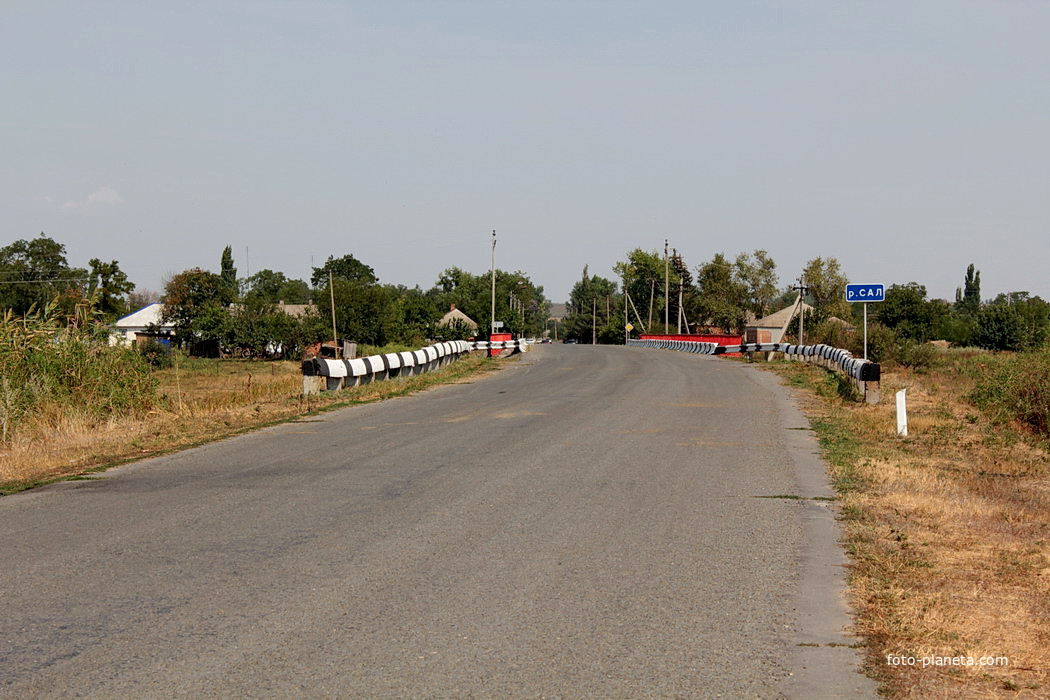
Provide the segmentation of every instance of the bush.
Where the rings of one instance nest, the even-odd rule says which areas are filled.
[[[897,350],[897,362],[902,365],[920,373],[925,373],[932,367],[937,357],[937,351],[935,347],[927,343],[917,343],[904,341]]]
[[[991,350],[1022,350],[1026,344],[1026,331],[1021,313],[1013,306],[1001,305],[991,305],[981,309],[977,317],[977,325],[974,340],[977,345]]]
[[[130,414],[150,408],[155,398],[156,382],[145,359],[132,348],[108,346],[105,326],[92,325],[84,328],[69,328],[56,315],[53,303],[41,311],[32,311],[24,317],[16,317],[9,310],[0,321],[0,441],[8,441],[26,418],[52,405],[101,417]]]
[[[877,322],[873,323],[869,321],[868,328],[868,359],[874,362],[889,364],[896,362],[901,342],[896,332]],[[856,357],[860,358],[864,356],[863,349],[864,336],[863,338],[863,330],[853,334],[852,342],[846,347]]]
[[[170,344],[161,343],[157,338],[150,338],[147,342],[139,346],[139,353],[151,367],[159,369],[169,368],[172,364],[172,352]]]
[[[1043,438],[1050,438],[1050,350],[1044,349],[1036,352],[1027,352],[998,358],[987,366],[978,379],[976,387],[969,397],[972,403],[989,415],[995,421],[1000,423],[1018,421]]]

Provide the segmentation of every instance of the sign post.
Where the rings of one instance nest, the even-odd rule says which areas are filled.
[[[885,292],[884,285],[880,284],[848,284],[846,287],[846,301],[852,303],[864,303],[864,359],[868,360],[867,344],[868,335],[867,330],[867,307],[868,303],[881,302],[885,300]]]

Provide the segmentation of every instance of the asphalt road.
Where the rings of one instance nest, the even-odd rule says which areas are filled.
[[[809,500],[829,493],[811,434],[772,375],[725,359],[643,349],[552,345],[538,348],[506,371],[476,381],[266,429],[182,453],[113,469],[92,481],[67,482],[0,499],[0,697],[316,696],[541,697],[818,697],[871,695],[874,687],[853,670],[858,658],[843,630],[841,558],[827,501]]]

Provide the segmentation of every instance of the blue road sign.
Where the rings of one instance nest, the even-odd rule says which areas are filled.
[[[884,285],[880,284],[848,284],[846,287],[846,302],[883,302],[885,297]]]

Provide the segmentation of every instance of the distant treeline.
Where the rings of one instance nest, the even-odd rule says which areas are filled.
[[[634,327],[633,334],[712,331],[742,334],[748,323],[792,304],[804,286],[803,301],[814,309],[806,314],[806,342],[824,342],[850,348],[862,342],[853,329],[861,324],[863,305],[845,302],[845,288],[849,281],[835,257],[810,259],[799,279],[782,285],[775,262],[764,249],[730,259],[723,252],[691,269],[676,250],[666,255],[635,248],[613,267],[618,281],[590,274],[587,267],[570,294],[567,317],[561,322],[560,335],[580,342],[623,343],[627,322]],[[869,353],[886,358],[909,354],[910,346],[935,340],[996,350],[1023,350],[1045,346],[1050,338],[1050,304],[1024,290],[1001,294],[992,299],[982,299],[980,273],[972,264],[965,270],[954,301],[929,299],[925,286],[915,282],[890,284],[884,302],[869,304]],[[797,340],[797,320],[789,330]]]
[[[428,339],[450,340],[478,335],[485,338],[491,319],[491,278],[488,270],[478,276],[455,267],[443,271],[430,289],[381,283],[372,268],[351,254],[329,257],[322,266],[313,268],[310,281],[288,278],[283,272],[266,269],[244,278],[238,278],[231,247],[227,246],[218,258],[218,273],[197,267],[176,274],[166,281],[162,293],[137,292],[116,261],[90,260],[88,268],[75,268],[67,262],[65,246],[42,234],[36,239],[19,241],[0,249],[0,310],[9,310],[17,317],[52,304],[51,314],[106,323],[158,300],[164,303],[164,322],[174,327],[174,341],[190,348],[243,349],[262,356],[279,349],[288,357],[304,345],[332,337],[332,300],[334,296],[336,335],[340,338],[378,346],[390,344],[417,345]],[[542,334],[550,305],[543,292],[524,272],[496,271],[496,319],[503,322],[505,330],[526,336]],[[437,325],[453,304],[477,324],[477,329],[464,323]],[[286,312],[282,304],[300,306],[293,315]]]

